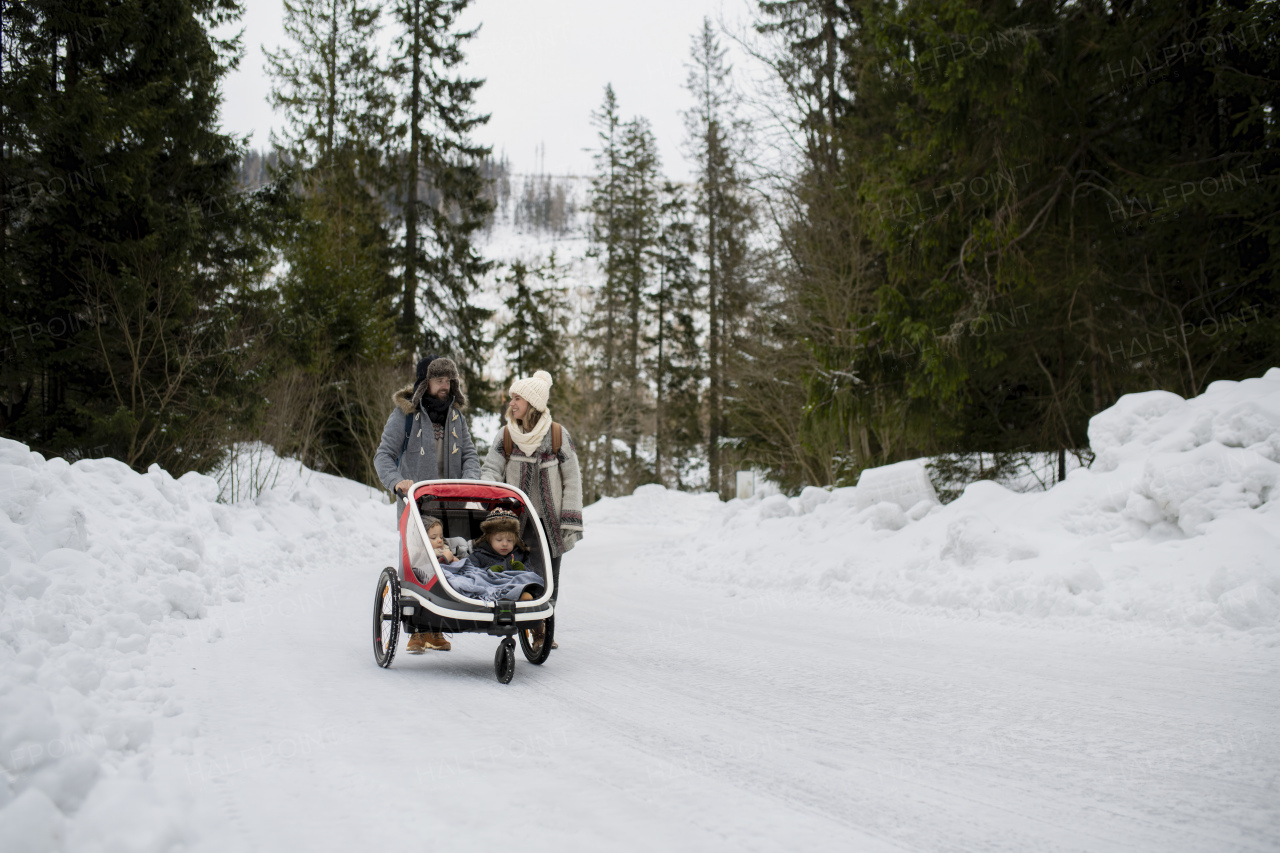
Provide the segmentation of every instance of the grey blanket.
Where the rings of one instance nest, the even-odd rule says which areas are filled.
[[[491,601],[506,600],[518,600],[527,587],[538,587],[527,591],[536,598],[543,591],[543,580],[537,573],[530,571],[513,571],[495,572],[467,563],[441,567],[451,586],[461,594],[475,599]]]

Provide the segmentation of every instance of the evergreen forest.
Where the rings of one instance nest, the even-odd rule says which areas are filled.
[[[1280,4],[1250,0],[760,0],[744,29],[706,22],[687,42],[682,168],[663,163],[652,124],[610,86],[582,110],[594,129],[593,170],[578,186],[546,174],[514,175],[506,159],[481,142],[487,117],[475,103],[485,81],[467,73],[472,0],[284,0],[286,44],[267,55],[271,102],[281,123],[267,152],[221,130],[222,82],[247,52],[233,32],[246,7],[240,0],[0,0],[0,333],[0,435],[68,460],[112,456],[137,469],[214,472],[239,448],[258,443],[315,468],[377,485],[372,460],[394,391],[411,382],[415,359],[436,352],[458,362],[475,416],[501,417],[510,380],[543,369],[556,376],[551,411],[574,435],[588,501],[650,484],[733,495],[734,472],[753,468],[785,490],[853,483],[864,468],[932,456],[939,477],[963,484],[1040,453],[1088,462],[1088,419],[1127,393],[1159,389],[1194,397],[1216,380],[1255,377],[1280,363]],[[486,247],[496,223],[585,242],[585,278],[555,250],[534,261],[492,255]]]

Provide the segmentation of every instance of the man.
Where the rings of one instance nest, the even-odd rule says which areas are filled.
[[[397,495],[397,520],[404,509],[406,496],[414,482],[443,479],[480,479],[481,468],[464,414],[466,403],[455,363],[447,357],[426,356],[417,363],[415,383],[393,394],[394,409],[389,417],[375,456],[375,468],[383,484]],[[429,648],[446,651],[452,647],[441,633],[412,635],[406,648],[409,653],[419,654]]]
[[[441,479],[480,479],[480,465],[465,416],[466,398],[460,386],[456,364],[447,357],[428,356],[418,361],[415,382],[393,394],[395,409],[388,418],[375,459],[375,468],[384,485],[399,497],[398,509],[402,509],[404,496],[413,482]]]

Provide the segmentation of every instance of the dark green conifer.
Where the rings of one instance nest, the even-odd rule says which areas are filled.
[[[68,456],[113,455],[140,469],[157,462],[175,474],[192,469],[207,470],[221,458],[231,421],[249,405],[244,348],[237,345],[240,302],[262,273],[262,247],[249,238],[254,201],[235,195],[239,143],[219,130],[219,82],[236,60],[238,42],[212,38],[212,30],[237,20],[242,6],[229,0],[155,0],[145,3],[4,3],[0,136],[5,182],[0,319],[7,331],[0,430],[44,452]]]
[[[499,279],[499,284],[511,289],[503,303],[510,314],[509,319],[497,329],[496,337],[506,350],[509,378],[503,387],[508,387],[512,379],[531,376],[536,370],[546,370],[554,377],[560,376],[565,363],[568,311],[564,288],[559,285],[565,271],[557,265],[554,250],[545,262],[531,268],[523,261],[511,262],[507,277]]]
[[[455,354],[476,402],[483,407],[492,396],[481,375],[489,347],[482,330],[491,313],[472,301],[492,263],[481,256],[475,242],[495,207],[485,171],[491,148],[474,142],[473,133],[489,119],[475,110],[475,94],[484,81],[463,75],[464,48],[477,32],[460,28],[459,21],[471,0],[395,0],[391,7],[400,27],[392,70],[404,119],[402,149],[398,152],[399,192],[404,201],[404,242],[399,252],[403,270],[398,328],[403,347]]]

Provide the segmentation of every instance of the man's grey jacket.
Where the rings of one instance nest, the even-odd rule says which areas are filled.
[[[395,408],[388,419],[375,455],[375,467],[379,477],[388,490],[394,490],[396,483],[406,479],[413,481],[444,479],[480,479],[481,468],[465,416],[461,413],[458,402],[451,406],[446,417],[442,448],[444,463],[443,472],[438,465],[434,427],[423,406],[413,406],[413,386],[411,385],[393,394]],[[401,447],[404,443],[406,415],[411,415],[409,438],[403,457],[399,459]]]

